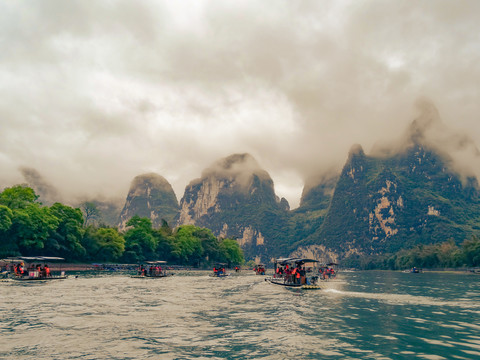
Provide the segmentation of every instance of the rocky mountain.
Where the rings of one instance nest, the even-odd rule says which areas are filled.
[[[402,140],[401,144],[391,151],[376,155],[367,156],[358,144],[352,148],[338,180],[327,211],[318,215],[317,220],[321,225],[293,246],[297,254],[334,258],[358,254],[376,254],[396,251],[402,248],[409,248],[415,245],[442,242],[453,238],[458,244],[480,230],[480,199],[476,178],[456,171],[454,159],[449,155],[447,144],[454,144],[442,131],[441,147],[432,135],[441,126],[436,109],[426,106],[426,112],[412,123]],[[326,184],[320,184],[310,192],[321,194]],[[321,204],[325,201],[321,196],[316,204]],[[313,206],[306,201],[297,212],[304,206]]]
[[[272,254],[279,254],[289,241],[290,216],[288,202],[284,199],[280,199],[275,195],[273,182],[269,174],[261,168],[255,159],[250,154],[235,154],[228,157],[221,159],[203,172],[201,178],[194,180],[186,187],[184,195],[180,203],[180,212],[178,224],[194,224],[198,226],[210,228],[217,236],[223,237],[236,238],[244,250],[245,254],[248,258],[257,257],[265,257]]]
[[[154,173],[150,173],[136,176],[132,182],[126,200],[125,204],[121,213],[118,225],[120,229],[124,229],[129,219],[136,215],[150,218],[154,227],[158,227],[162,225],[162,219],[173,225],[179,209],[177,198],[170,183],[163,177]]]

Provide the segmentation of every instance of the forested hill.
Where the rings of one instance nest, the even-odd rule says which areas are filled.
[[[134,216],[126,222],[127,229],[121,233],[117,228],[103,225],[88,225],[86,214],[91,204],[87,203],[83,210],[58,203],[48,206],[41,204],[33,189],[26,186],[18,185],[3,190],[0,194],[0,258],[15,256],[63,256],[67,261],[136,263],[148,260],[165,260],[177,264],[187,264],[191,266],[207,266],[216,261],[231,264],[242,264],[244,260],[243,253],[235,239],[217,239],[209,229],[188,225],[173,229],[165,222],[158,228],[153,228],[150,218]]]
[[[345,254],[354,253],[375,254],[393,252],[419,244],[435,243],[453,239],[458,243],[476,233],[480,228],[480,205],[476,181],[472,178],[463,184],[458,175],[451,171],[439,155],[419,144],[414,144],[401,154],[386,158],[367,157],[361,148],[356,147],[352,150],[339,178],[327,213],[320,227],[300,243],[305,246],[320,244],[336,252]]]

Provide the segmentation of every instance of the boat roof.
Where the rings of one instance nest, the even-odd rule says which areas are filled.
[[[65,259],[61,257],[40,256],[28,256],[30,257],[25,256],[21,256],[19,257],[10,257],[6,259],[2,260],[3,261],[13,262],[18,261],[24,261],[28,262],[35,261],[43,262],[54,261],[64,261]]]
[[[160,260],[156,260],[154,261],[145,261],[146,264],[165,264],[168,262],[166,261]]]
[[[291,263],[299,264],[310,263],[318,263],[319,261],[315,259],[305,258],[280,258],[282,259],[277,259],[276,262],[281,265],[285,265]]]

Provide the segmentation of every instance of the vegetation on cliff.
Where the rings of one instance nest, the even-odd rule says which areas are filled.
[[[398,270],[407,269],[414,267],[420,268],[439,269],[469,267],[480,267],[480,239],[473,235],[472,238],[463,241],[458,247],[452,239],[441,243],[426,245],[418,245],[409,249],[403,249],[393,254],[386,254],[375,256],[365,256],[353,255],[346,258],[342,261],[342,266],[347,267],[351,267],[365,270],[380,269]]]

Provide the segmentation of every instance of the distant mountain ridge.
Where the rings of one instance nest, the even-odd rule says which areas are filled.
[[[371,155],[366,155],[361,145],[353,145],[340,175],[333,172],[305,185],[299,208],[290,211],[288,202],[276,196],[272,178],[250,154],[236,154],[220,159],[202,172],[201,176],[188,184],[179,203],[169,182],[159,174],[146,174],[138,176],[133,180],[122,211],[115,224],[122,230],[133,215],[150,218],[154,226],[161,226],[163,219],[171,226],[190,224],[211,229],[217,237],[234,238],[241,244],[247,258],[266,262],[275,257],[284,256],[311,256],[328,261],[350,256],[391,252],[421,244],[441,242],[451,239],[458,243],[480,231],[480,198],[478,182],[472,172],[465,170],[469,160],[478,161],[480,153],[468,137],[451,132],[443,125],[433,104],[423,100],[419,105],[421,112],[397,143],[374,147]],[[55,191],[42,181],[37,172],[30,170],[24,174],[37,182],[37,189],[46,191],[42,198],[51,199]],[[459,157],[465,162],[459,166]]]

